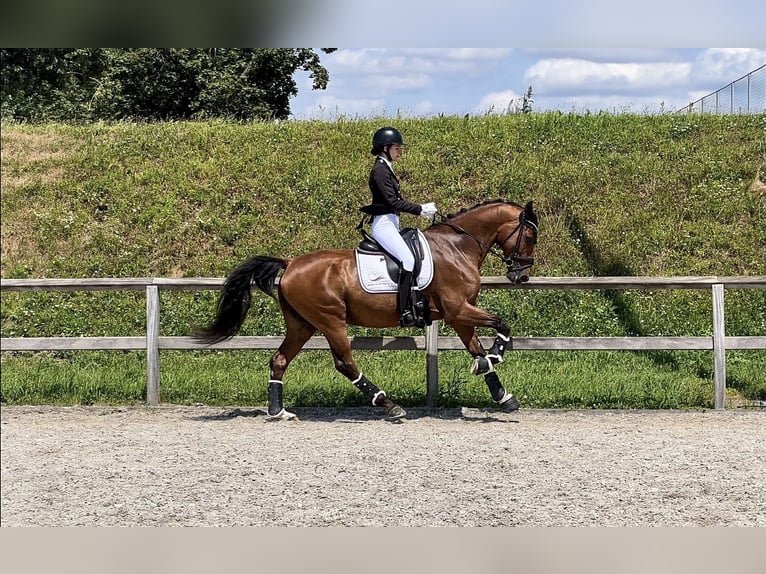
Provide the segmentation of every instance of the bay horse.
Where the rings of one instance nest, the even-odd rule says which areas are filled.
[[[226,278],[218,298],[216,318],[207,326],[196,330],[194,336],[198,341],[213,344],[233,337],[242,326],[251,303],[251,284],[272,297],[276,289],[286,328],[285,338],[270,361],[268,420],[289,420],[297,417],[283,407],[282,382],[287,367],[316,331],[324,335],[330,347],[336,369],[353,383],[375,406],[382,407],[390,419],[406,417],[406,412],[361,373],[353,359],[347,329],[348,324],[374,328],[399,326],[396,293],[371,294],[364,291],[358,278],[354,251],[349,249],[323,249],[288,259],[256,256],[240,264]],[[431,320],[443,320],[454,329],[473,358],[472,374],[483,375],[493,400],[503,411],[512,412],[519,408],[518,400],[504,389],[494,369],[502,360],[511,330],[505,320],[475,306],[480,289],[480,267],[489,253],[499,256],[507,266],[507,277],[511,283],[519,284],[528,280],[537,238],[538,220],[531,201],[524,207],[501,199],[482,203],[448,216],[440,215],[424,233],[432,254],[434,268],[431,283],[421,292],[428,300]],[[488,354],[476,334],[476,327],[493,328],[498,334]],[[275,281],[281,271],[278,289]]]

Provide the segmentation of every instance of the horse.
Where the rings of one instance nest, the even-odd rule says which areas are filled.
[[[335,368],[355,385],[375,407],[381,407],[392,421],[406,416],[406,411],[361,373],[353,359],[347,329],[348,324],[373,328],[395,327],[400,324],[395,293],[369,293],[362,289],[357,272],[357,263],[353,249],[322,249],[287,259],[258,255],[238,265],[226,278],[219,294],[216,317],[206,326],[196,329],[193,335],[200,343],[213,344],[232,338],[243,325],[251,303],[251,284],[273,298],[275,289],[286,328],[286,336],[270,360],[267,420],[291,420],[297,417],[283,407],[283,377],[290,363],[313,335],[319,331],[326,338],[332,353]],[[502,361],[511,330],[504,319],[475,306],[481,283],[480,268],[490,253],[501,258],[507,267],[506,276],[512,284],[528,282],[538,231],[538,220],[531,201],[523,206],[500,199],[481,203],[447,216],[439,214],[423,232],[432,253],[433,275],[430,284],[422,290],[431,320],[442,320],[453,328],[474,360],[470,370],[473,375],[483,375],[493,401],[506,413],[520,408],[517,399],[503,387],[493,367]],[[478,327],[492,328],[498,333],[491,349],[486,353],[476,333]]]

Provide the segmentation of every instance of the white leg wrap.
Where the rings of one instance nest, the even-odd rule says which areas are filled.
[[[283,408],[280,412],[275,415],[269,415],[268,413],[265,420],[269,422],[280,420],[286,420],[288,421],[297,419],[297,415],[288,411]]]
[[[510,400],[513,398],[513,394],[506,392],[508,391],[504,391],[505,394],[501,400],[497,401],[497,404],[501,405]]]
[[[486,374],[494,371],[494,366],[492,361],[488,359],[489,356],[482,357],[480,356],[475,357],[471,367],[470,372],[473,375],[477,375]],[[482,359],[486,360],[488,366],[488,370],[480,373],[480,366]]]
[[[373,406],[378,406],[376,402],[380,396],[386,397],[386,393],[383,391],[378,389],[375,385],[365,378],[361,372],[360,375],[354,380],[352,382],[357,388],[369,397],[371,396],[371,401]]]
[[[372,401],[372,405],[374,406],[378,406],[376,402],[379,396],[381,396],[385,397],[386,395],[385,391],[381,390],[380,390],[373,396]]]

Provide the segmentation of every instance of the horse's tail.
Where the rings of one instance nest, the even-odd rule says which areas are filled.
[[[268,295],[273,297],[276,278],[280,271],[287,267],[289,260],[285,260],[266,256],[257,256],[244,262],[232,271],[225,281],[218,299],[216,318],[208,326],[196,329],[193,334],[194,338],[201,342],[212,344],[226,340],[234,336],[239,330],[244,322],[251,304],[251,283],[255,284],[259,289]]]

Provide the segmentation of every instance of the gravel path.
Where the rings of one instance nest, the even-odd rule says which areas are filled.
[[[295,409],[301,421],[265,423],[262,409],[210,407],[5,407],[1,408],[1,511],[2,526],[515,526],[766,526],[766,411],[685,412],[673,411],[521,411],[512,414],[454,409],[436,411],[413,409],[403,423],[390,423],[371,410]]]

